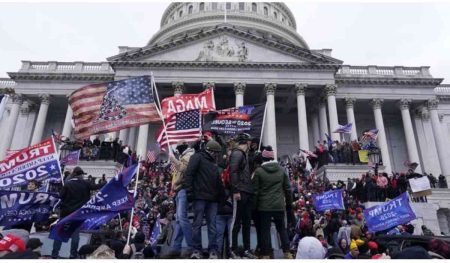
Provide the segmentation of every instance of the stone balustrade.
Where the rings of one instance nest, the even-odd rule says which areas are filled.
[[[22,66],[19,72],[23,73],[27,72],[32,73],[114,73],[108,62],[60,62],[52,61],[44,62],[22,61]]]
[[[12,80],[8,78],[0,78],[0,88],[10,88],[16,86],[16,83]]]
[[[439,96],[450,96],[450,84],[442,84],[440,85],[434,89],[434,93]]]
[[[409,77],[432,78],[428,66],[416,67],[410,67],[396,66],[392,67],[380,66],[372,66],[374,65],[366,66],[358,66],[342,65],[337,74],[344,77],[381,77],[385,76],[404,77]]]

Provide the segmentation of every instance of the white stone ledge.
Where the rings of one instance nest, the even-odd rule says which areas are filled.
[[[62,62],[50,61],[46,62],[38,61],[22,61],[22,66],[19,72],[22,73],[38,73],[53,73],[57,72],[64,73],[114,73],[108,62]]]
[[[360,76],[366,77],[375,76],[377,77],[382,76],[409,77],[413,77],[414,78],[418,77],[422,77],[433,78],[429,71],[429,66],[414,67],[392,66],[375,66],[371,65],[365,66],[358,66],[342,65],[340,69],[338,70],[337,75],[346,76],[351,76],[355,77]]]

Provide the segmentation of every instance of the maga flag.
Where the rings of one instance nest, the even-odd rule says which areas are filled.
[[[156,107],[152,86],[152,81],[150,76],[139,77],[99,84],[92,84],[81,88],[72,93],[69,98],[70,107],[72,108],[75,125],[74,134],[76,139],[82,139],[94,134],[99,134],[122,130],[123,129],[137,126],[151,122],[158,122],[161,120]]]
[[[244,132],[249,134],[253,137],[259,138],[261,134],[262,124],[264,116],[265,104],[259,104],[255,105],[249,105],[221,110],[211,112],[205,115],[204,119],[203,130],[206,131],[213,131],[219,134],[231,135],[232,136]]]
[[[177,96],[170,97],[166,98],[161,101],[161,110],[165,120],[172,115],[177,113],[189,111],[194,110],[200,110],[201,113],[204,113],[215,110],[215,103],[212,89],[208,89],[198,94],[184,94]]]
[[[111,218],[116,217],[118,213],[132,209],[135,200],[132,193],[127,190],[127,186],[131,181],[134,175],[137,171],[137,165],[133,165],[125,169],[119,174],[112,179],[84,205],[82,207],[61,220],[52,228],[50,233],[49,238],[66,242],[68,241],[75,230],[80,227],[85,230],[88,229],[95,229],[108,222]]]

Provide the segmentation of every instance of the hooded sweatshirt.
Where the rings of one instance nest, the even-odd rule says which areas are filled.
[[[313,237],[304,237],[299,241],[296,257],[296,259],[324,259],[325,255],[326,255],[326,251],[322,244],[317,238]]]
[[[286,203],[292,203],[291,190],[288,177],[280,166],[276,161],[264,162],[260,167],[255,170],[255,174],[253,178],[253,188],[257,203],[257,209],[260,211],[284,211],[286,208]]]

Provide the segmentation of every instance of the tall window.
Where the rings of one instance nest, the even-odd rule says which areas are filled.
[[[205,7],[205,5],[202,1],[202,3],[200,3],[199,8],[200,11],[204,11]]]
[[[252,3],[252,12],[257,12],[257,4],[256,3]]]
[[[268,9],[265,5],[264,10],[264,15],[268,16]]]
[[[212,8],[213,10],[217,10],[218,4],[217,2],[212,2]]]
[[[191,4],[188,9],[188,14],[192,14],[193,10],[193,6]]]
[[[232,3],[228,2],[226,4],[226,9],[229,10],[231,9],[231,4]]]
[[[274,12],[274,17],[277,21],[278,17],[277,12]]]
[[[179,17],[182,17],[183,13],[183,11],[179,11]]]
[[[243,2],[239,2],[239,9],[240,11],[244,11],[245,7],[245,3]]]

